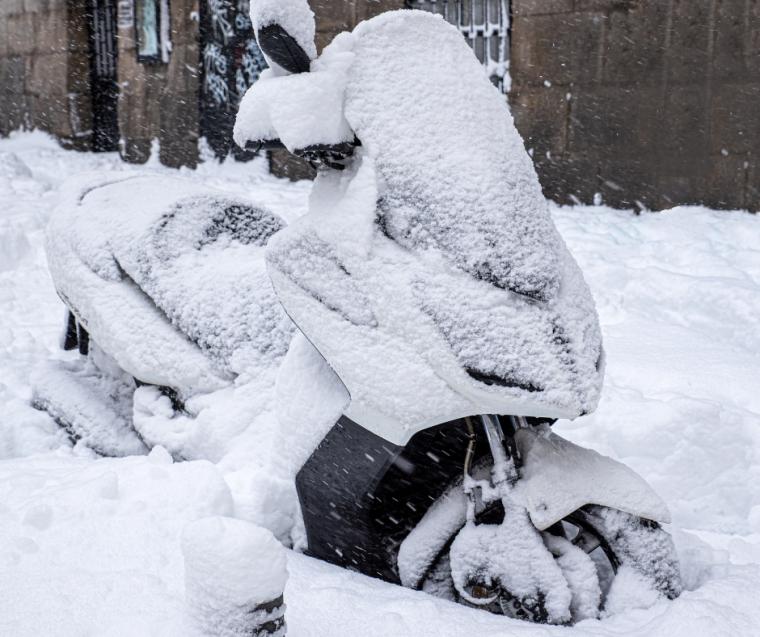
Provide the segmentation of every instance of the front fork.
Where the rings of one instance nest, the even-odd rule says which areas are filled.
[[[489,502],[500,500],[504,503],[505,515],[513,499],[513,489],[519,478],[519,455],[514,444],[514,434],[518,429],[530,427],[524,417],[509,416],[502,419],[494,415],[482,415],[465,418],[469,434],[469,441],[464,462],[464,490],[467,497],[467,522],[476,523],[477,515],[483,511]],[[487,441],[493,462],[491,470],[490,483],[472,476],[472,460],[474,455],[478,428],[482,431]]]
[[[491,525],[496,524],[506,533],[531,535],[528,529],[529,523],[524,503],[520,502],[515,488],[519,479],[520,455],[513,439],[516,431],[530,426],[524,417],[498,417],[491,414],[465,419],[470,434],[464,465],[464,490],[467,499],[466,524],[459,534],[476,534],[480,524]],[[497,612],[514,617],[526,617],[541,622],[545,621],[546,615],[541,598],[521,599],[504,590],[501,582],[482,572],[476,567],[471,574],[457,589],[464,600],[481,607],[491,607]],[[492,458],[490,476],[484,479],[473,475],[472,463],[479,429],[486,438]],[[498,505],[503,506],[503,519],[499,521],[492,519]],[[479,566],[489,570],[485,563]],[[536,535],[536,541],[541,542],[540,537]]]

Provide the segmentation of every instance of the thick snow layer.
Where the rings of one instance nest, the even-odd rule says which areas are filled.
[[[219,376],[273,363],[286,352],[293,328],[275,298],[264,267],[263,254],[267,240],[285,225],[277,216],[246,199],[234,198],[186,179],[169,179],[146,175],[126,175],[122,172],[76,179],[66,185],[67,196],[53,215],[48,234],[48,256],[56,288],[88,326],[95,340],[141,381],[174,387],[184,394],[220,388]],[[216,370],[207,359],[216,363]]]
[[[452,578],[458,591],[463,594],[469,585],[476,583],[488,586],[498,583],[513,596],[522,602],[530,600],[535,604],[539,596],[543,596],[548,622],[554,624],[568,623],[571,619],[570,608],[573,596],[558,562],[547,551],[540,535],[532,525],[525,510],[507,510],[503,523],[498,525],[488,524],[476,525],[469,521],[452,542],[450,553]]]
[[[33,388],[33,405],[50,413],[74,441],[81,440],[84,445],[103,455],[112,456],[137,455],[147,453],[148,449],[132,428],[131,397],[134,387],[133,381],[125,375],[118,377],[110,377],[95,369],[90,359],[81,359],[73,362],[52,361],[41,366],[32,378]]]
[[[639,216],[602,207],[551,208],[553,220],[582,268],[596,299],[608,353],[606,382],[600,407],[594,415],[555,425],[559,434],[628,464],[652,484],[671,509],[686,591],[674,602],[653,601],[631,581],[618,580],[613,616],[582,622],[571,629],[527,625],[466,608],[288,553],[287,618],[290,637],[370,637],[477,634],[483,637],[557,635],[592,637],[755,637],[760,620],[760,397],[757,393],[760,301],[760,219],[752,215],[687,208]],[[255,426],[220,434],[216,467],[205,461],[174,463],[162,449],[142,458],[99,459],[79,446],[75,448],[48,415],[33,409],[30,376],[39,363],[53,355],[67,361],[75,356],[58,353],[58,339],[64,316],[46,269],[42,228],[58,202],[61,179],[83,171],[133,170],[114,155],[65,152],[41,134],[24,134],[0,141],[0,165],[11,152],[25,167],[0,184],[0,553],[0,635],[129,635],[196,636],[197,630],[187,619],[181,539],[185,524],[208,516],[265,517],[286,527],[271,511],[293,503],[295,495],[268,464],[278,446],[273,409],[257,417]],[[200,183],[263,202],[290,223],[305,211],[308,187],[264,177],[264,164],[203,164],[192,177]],[[219,396],[216,422],[245,423],[244,409],[226,413]],[[155,165],[140,168],[164,176],[178,173]],[[311,398],[298,399],[304,408]]]
[[[553,227],[533,168],[501,94],[484,77],[478,61],[457,30],[437,16],[421,11],[413,13],[388,13],[364,23],[355,30],[354,61],[346,91],[346,117],[375,160],[385,183],[382,212],[388,233],[405,247],[436,246],[459,267],[499,287],[533,298],[545,300],[554,297],[561,284],[561,267],[557,253],[558,236]]]
[[[483,75],[474,55],[455,27],[425,12],[394,12],[366,22],[327,47],[308,75],[263,78],[246,97],[255,109],[241,108],[237,124],[239,141],[253,134],[258,106],[268,101],[269,113],[289,112],[293,105],[344,88],[345,119],[362,143],[346,171],[320,175],[312,193],[310,213],[272,239],[267,255],[273,282],[287,312],[342,378],[352,398],[350,416],[395,443],[405,443],[417,429],[481,411],[571,418],[594,410],[604,372],[600,330],[589,289],[553,225],[534,170],[502,96]],[[288,116],[287,121],[272,122],[277,137],[287,139],[303,118]],[[321,142],[324,128],[309,126],[297,147]]]
[[[234,518],[213,517],[203,519],[188,525],[184,531],[182,541],[185,570],[186,603],[192,616],[203,633],[215,637],[236,637],[251,634],[251,630],[259,627],[256,613],[267,615],[258,606],[278,600],[283,594],[287,577],[285,549],[268,530]]]
[[[525,498],[532,521],[537,528],[544,530],[586,504],[596,504],[615,508],[654,521],[668,523],[672,520],[667,506],[645,481],[628,467],[611,459],[567,441],[547,429],[541,433],[531,430],[521,430],[516,437],[523,461],[520,487],[521,495]]]
[[[179,548],[184,525],[203,517],[232,514],[233,506],[229,491],[217,469],[207,461],[173,464],[167,452],[157,447],[149,456],[97,461],[65,451],[3,463],[0,468],[0,560],[3,576],[0,582],[1,634],[19,636],[43,633],[64,636],[92,634],[115,635],[179,634],[184,617],[183,559]]]
[[[265,71],[257,82],[249,88],[240,105],[234,129],[234,140],[243,148],[248,141],[258,142],[263,140],[278,139],[290,150],[294,151],[321,144],[330,145],[354,140],[354,134],[343,113],[344,92],[347,79],[347,69],[353,60],[353,54],[335,42],[312,65],[310,73],[291,75],[278,75],[272,70]],[[340,43],[350,44],[350,39],[339,38]]]
[[[543,535],[543,539],[547,547],[555,557],[564,577],[568,583],[572,594],[570,609],[574,621],[597,618],[602,594],[596,567],[589,555],[566,539],[548,533]]]

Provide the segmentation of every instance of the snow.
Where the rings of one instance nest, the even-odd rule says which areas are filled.
[[[1,540],[0,563],[4,575],[0,585],[2,613],[0,633],[17,636],[38,634],[65,635],[103,634],[116,635],[179,634],[183,620],[183,562],[178,542],[185,524],[203,517],[232,514],[232,502],[229,491],[214,465],[205,461],[173,464],[167,453],[157,448],[148,456],[94,462],[92,458],[61,452],[23,458],[0,465],[0,536]]]
[[[596,618],[602,597],[602,593],[596,567],[588,555],[581,549],[566,539],[548,533],[543,535],[543,539],[547,547],[555,557],[564,577],[569,585],[572,596],[570,604],[571,615],[575,621],[579,621]],[[610,604],[608,595],[605,607],[609,612]],[[654,593],[654,602],[658,601],[658,596]]]
[[[616,580],[621,593],[604,618],[586,620],[572,628],[530,626],[373,580],[288,551],[287,630],[291,637],[479,634],[483,637],[557,635],[656,637],[754,637],[760,620],[760,399],[757,393],[760,301],[760,218],[744,213],[688,208],[642,215],[599,207],[550,208],[553,220],[583,270],[598,306],[607,352],[606,381],[599,408],[593,415],[555,425],[558,434],[624,462],[648,480],[669,506],[686,589],[676,601],[656,601],[638,593],[635,581]],[[268,464],[279,444],[274,408],[264,407],[251,432],[245,411],[226,413],[218,396],[216,424],[234,423],[205,449],[201,441],[215,430],[210,420],[197,434],[197,458],[208,452],[216,462],[201,459],[175,463],[168,452],[158,447],[148,457],[98,458],[80,444],[74,447],[49,416],[32,408],[31,373],[45,359],[76,360],[57,349],[63,314],[44,259],[44,225],[59,202],[62,179],[84,171],[146,172],[163,176],[192,176],[198,183],[261,202],[290,223],[305,212],[308,186],[265,177],[263,164],[204,164],[195,172],[123,165],[114,154],[89,155],[63,151],[40,133],[23,133],[0,142],[0,452],[0,635],[197,635],[186,608],[182,536],[187,524],[212,516],[232,516],[283,528],[292,523],[272,518],[273,503],[294,502],[281,470]],[[298,422],[308,410],[308,395],[294,405],[288,422]],[[304,351],[291,367],[308,375],[309,355]],[[332,409],[340,409],[340,387],[333,385]],[[281,399],[286,401],[292,387],[281,377]]]
[[[321,144],[330,145],[354,140],[354,134],[343,113],[344,92],[347,79],[346,70],[353,60],[353,55],[347,48],[351,41],[345,35],[340,37],[314,61],[310,72],[292,75],[279,75],[273,70],[264,71],[257,82],[250,87],[241,101],[233,133],[236,143],[244,148],[246,142],[279,139],[289,150],[294,151]]]
[[[258,607],[277,600],[282,596],[287,578],[285,549],[270,532],[246,522],[230,518],[215,517],[202,519],[190,524],[185,528],[182,539],[182,548],[184,557],[186,601],[192,616],[203,633],[219,637],[234,637],[248,635],[266,621],[267,613]]]
[[[453,541],[450,552],[452,578],[458,591],[463,595],[470,584],[477,583],[490,587],[498,583],[520,602],[536,604],[539,597],[543,595],[547,622],[553,624],[569,623],[571,619],[570,609],[572,593],[560,565],[547,550],[541,537],[532,525],[525,510],[507,508],[505,503],[506,514],[502,524],[486,524],[476,525],[469,520]]]
[[[525,429],[518,432],[515,438],[523,460],[520,488],[533,523],[539,530],[545,530],[574,511],[588,504],[596,504],[621,510],[654,521],[668,523],[672,520],[667,506],[645,481],[628,467],[596,452],[571,443],[549,430],[540,432]]]
[[[50,413],[75,441],[80,441],[98,454],[110,456],[123,456],[147,453],[148,449],[132,428],[132,415],[129,409],[131,394],[135,388],[128,378],[105,375],[96,370],[90,359],[69,362],[51,361],[41,366],[32,377],[33,391],[33,405]]]
[[[555,296],[561,282],[557,251],[558,237],[551,224],[532,164],[526,153],[502,95],[483,74],[480,64],[456,27],[425,11],[387,13],[362,24],[354,32],[353,62],[347,87],[345,115],[375,161],[385,186],[382,210],[389,235],[409,249],[436,246],[460,268],[504,289],[544,301]],[[439,95],[448,96],[442,104]]]
[[[56,287],[89,326],[95,340],[120,361],[121,366],[142,381],[194,391],[219,389],[219,379],[253,366],[266,366],[284,355],[294,328],[276,301],[265,271],[263,252],[268,239],[284,226],[282,219],[248,200],[201,186],[188,179],[125,174],[121,172],[75,179],[64,185],[68,195],[53,215],[48,232],[48,257]],[[161,368],[162,380],[154,379],[156,366]],[[170,330],[166,317],[178,330]],[[155,304],[153,312],[142,308]],[[141,351],[129,354],[137,346]]]
[[[396,444],[403,444],[419,429],[478,411],[557,417],[573,417],[593,411],[599,398],[603,369],[601,340],[593,300],[581,273],[554,227],[533,168],[502,96],[482,73],[478,61],[456,28],[426,12],[385,13],[336,38],[314,64],[314,73],[261,79],[250,91],[236,121],[237,141],[263,136],[256,114],[267,110],[274,135],[293,149],[321,142],[326,127],[313,127],[292,108],[308,111],[313,95],[341,93],[347,122],[362,144],[345,171],[319,175],[311,197],[309,213],[273,238],[266,254],[274,286],[289,315],[340,376],[352,398],[348,416]],[[445,104],[434,96],[446,93]],[[288,114],[275,122],[273,114]]]
[[[429,508],[416,527],[409,533],[400,546],[397,560],[400,581],[406,586],[416,589],[421,583],[428,567],[435,559],[448,540],[462,527],[466,520],[467,501],[461,483],[438,500]]]

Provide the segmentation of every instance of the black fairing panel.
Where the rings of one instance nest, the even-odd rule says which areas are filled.
[[[461,478],[468,438],[465,422],[461,419],[419,432],[404,448],[393,445],[344,416],[335,425],[299,472],[296,484],[304,518],[308,545],[307,554],[325,561],[394,583],[400,583],[395,565],[399,544],[419,521],[432,503],[439,498],[451,483]],[[486,453],[485,445],[479,442],[476,451],[476,459]]]

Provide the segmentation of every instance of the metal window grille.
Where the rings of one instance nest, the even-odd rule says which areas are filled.
[[[119,135],[117,102],[118,98],[117,67],[118,54],[116,38],[116,5],[114,0],[89,0],[86,14],[89,31],[90,87],[92,101],[92,146],[94,151],[115,151],[118,147]]]
[[[457,27],[467,40],[478,58],[483,64],[492,82],[504,92],[509,91],[509,54],[510,0],[406,0],[409,8],[425,10],[442,15],[449,22]]]
[[[96,77],[112,80],[116,80],[116,31],[114,6],[111,0],[92,0],[91,5],[92,24],[91,41],[93,60],[93,70]]]

